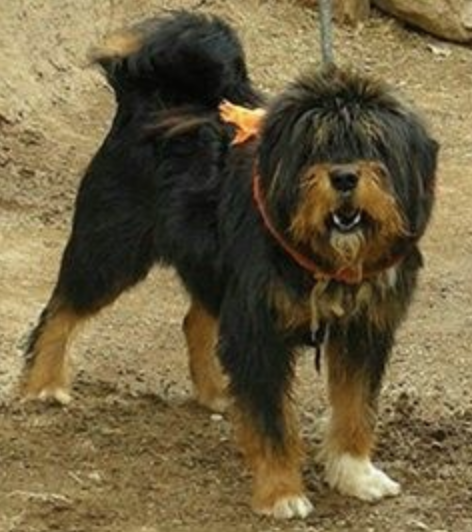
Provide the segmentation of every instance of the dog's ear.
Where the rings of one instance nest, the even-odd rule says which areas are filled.
[[[418,169],[423,186],[422,196],[421,200],[424,204],[423,208],[424,212],[424,219],[417,220],[422,231],[423,231],[427,222],[428,222],[434,200],[436,188],[436,176],[439,150],[440,146],[438,142],[432,138],[428,138],[425,142],[425,148],[423,153],[419,156]]]
[[[411,160],[411,178],[416,182],[417,194],[412,210],[412,215],[414,212],[414,220],[412,220],[412,229],[415,235],[419,237],[423,234],[430,219],[435,198],[436,180],[437,167],[439,148],[439,143],[429,135],[422,126],[412,137],[410,146]],[[414,187],[413,183],[410,183],[410,187]]]
[[[258,171],[264,191],[274,218],[283,226],[287,224],[299,197],[300,181],[312,148],[313,130],[313,124],[311,112],[304,113],[294,93],[287,92],[283,97],[273,103],[269,109],[263,123],[258,156]]]
[[[434,200],[439,143],[430,136],[428,129],[419,115],[408,106],[397,100],[390,98],[381,110],[376,113],[377,125],[381,134],[378,141],[375,145],[375,151],[383,161],[390,173],[393,187],[397,199],[402,206],[405,215],[409,222],[409,232],[417,238],[423,234],[431,215]]]
[[[440,145],[435,139],[429,137],[424,140],[424,147],[418,154],[418,169],[425,188],[426,189],[433,189],[435,184],[435,179],[437,167],[438,156]]]
[[[267,186],[276,174],[280,174],[282,169],[282,163],[284,172],[295,166],[299,155],[300,145],[294,137],[294,128],[296,121],[296,110],[292,102],[280,100],[272,105],[269,109],[264,121],[261,137],[258,160],[259,172],[263,181]],[[300,137],[299,141],[304,140]]]

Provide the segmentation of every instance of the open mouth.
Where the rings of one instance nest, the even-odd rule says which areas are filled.
[[[344,212],[342,211],[338,211],[331,213],[331,223],[334,228],[340,232],[345,233],[354,231],[359,228],[362,222],[363,218],[362,213],[359,209]]]

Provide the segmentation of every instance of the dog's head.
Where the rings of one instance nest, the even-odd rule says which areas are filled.
[[[338,271],[348,267],[359,274],[384,268],[423,234],[431,214],[438,145],[429,135],[420,118],[409,108],[398,100],[384,84],[333,67],[320,73],[302,78],[290,86],[269,109],[262,132],[258,165],[260,183],[267,211],[275,227],[292,246],[315,258],[326,271]]]

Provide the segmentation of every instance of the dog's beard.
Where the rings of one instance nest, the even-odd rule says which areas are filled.
[[[339,261],[347,265],[352,265],[358,262],[361,256],[361,252],[365,247],[366,243],[364,234],[360,229],[348,234],[341,233],[335,230],[331,232],[330,239],[330,245],[339,258]]]

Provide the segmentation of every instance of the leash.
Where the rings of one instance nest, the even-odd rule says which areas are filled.
[[[333,41],[332,6],[332,0],[319,0],[320,24],[320,36],[322,56],[322,61],[324,66],[334,65]]]

